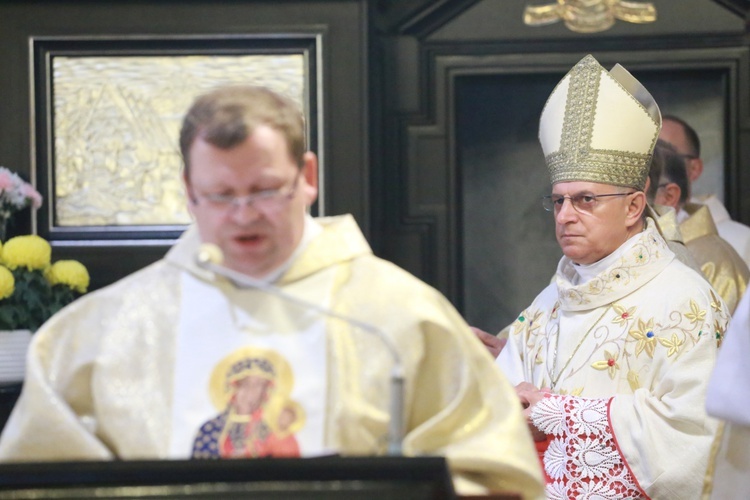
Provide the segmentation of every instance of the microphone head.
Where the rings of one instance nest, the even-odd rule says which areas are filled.
[[[197,256],[198,265],[212,264],[217,265],[221,265],[223,261],[223,254],[221,250],[217,245],[209,243],[205,243],[200,246]]]

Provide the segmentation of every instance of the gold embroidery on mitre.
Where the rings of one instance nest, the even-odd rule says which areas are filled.
[[[642,98],[645,94],[650,101],[646,107],[620,82],[625,69],[617,71],[618,79],[608,72],[589,54],[572,68],[563,80],[569,77],[559,149],[545,156],[552,184],[570,181],[587,181],[635,188],[643,191],[649,170],[652,154],[660,128],[660,116],[653,100],[638,82],[628,74],[629,84],[640,87],[638,93]],[[604,109],[610,116],[606,118],[611,121],[619,118],[618,108],[637,106],[654,123],[653,139],[649,147],[643,151],[630,151],[607,149],[594,149],[592,145],[597,107],[600,96],[600,83],[602,78],[607,78],[615,82],[623,92],[617,103],[603,103],[614,104],[614,109]],[[542,120],[556,113],[554,109],[547,109],[552,99],[548,99],[542,114]],[[659,121],[654,121],[654,115],[659,116]],[[560,88],[558,84],[553,94]]]

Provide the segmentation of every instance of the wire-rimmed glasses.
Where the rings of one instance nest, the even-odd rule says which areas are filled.
[[[542,206],[547,211],[558,213],[561,209],[566,199],[570,201],[574,209],[580,213],[587,214],[592,214],[601,198],[624,196],[636,193],[634,192],[627,192],[625,193],[620,193],[600,194],[598,195],[587,193],[570,196],[556,195],[549,195],[542,197]]]
[[[260,211],[267,212],[272,212],[278,209],[286,202],[294,197],[301,172],[301,168],[295,176],[291,184],[277,189],[272,189],[264,190],[242,196],[236,196],[229,194],[210,193],[208,194],[196,194],[196,198],[204,200],[211,207],[221,210],[236,210],[243,206],[249,205]]]

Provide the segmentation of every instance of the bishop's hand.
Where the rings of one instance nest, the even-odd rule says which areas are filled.
[[[515,388],[523,409],[523,415],[525,416],[534,441],[541,442],[546,440],[546,434],[537,428],[530,419],[531,412],[536,404],[552,392],[549,388],[544,388],[540,389],[528,382],[520,382]]]

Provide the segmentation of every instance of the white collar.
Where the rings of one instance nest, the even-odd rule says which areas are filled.
[[[614,265],[623,254],[635,246],[639,238],[640,233],[636,233],[627,240],[619,247],[609,255],[594,263],[590,264],[575,264],[573,267],[577,275],[573,278],[573,285],[581,285],[586,283],[607,269]]]

